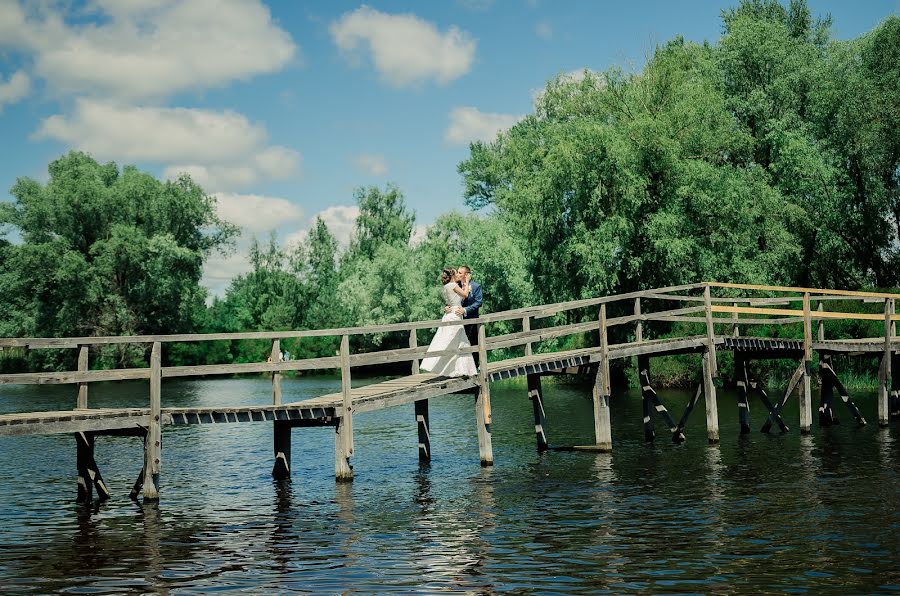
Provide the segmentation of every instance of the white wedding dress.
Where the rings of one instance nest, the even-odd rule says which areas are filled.
[[[473,357],[470,353],[427,357],[421,361],[420,369],[431,372],[440,376],[452,377],[475,376],[477,371]],[[428,352],[451,350],[455,351],[461,348],[470,347],[470,343],[465,333],[463,325],[439,326],[435,335],[428,348]],[[458,287],[454,281],[443,286],[442,293],[446,305],[454,308],[462,305],[462,297],[454,291],[454,287]],[[442,321],[460,321],[461,317],[452,312],[443,315]]]

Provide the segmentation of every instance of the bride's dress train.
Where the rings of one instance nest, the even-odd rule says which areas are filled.
[[[439,356],[426,357],[420,364],[420,369],[430,372],[440,376],[453,377],[476,376],[477,370],[472,355],[468,353],[464,354],[453,353]],[[465,333],[463,324],[439,327],[428,348],[428,352],[443,351],[457,352],[463,348],[472,347]],[[460,306],[462,299],[452,288],[456,285],[452,282],[444,285],[443,292],[446,305],[453,307]],[[452,312],[444,315],[441,321],[461,321],[461,317]]]

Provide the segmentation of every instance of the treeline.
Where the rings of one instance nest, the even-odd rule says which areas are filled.
[[[237,230],[216,217],[214,201],[188,178],[163,183],[133,168],[98,164],[88,156],[74,152],[52,163],[46,186],[23,177],[12,190],[15,202],[0,209],[0,222],[19,229],[21,244],[0,243],[0,336],[55,336],[198,331],[202,332],[318,328],[437,318],[440,307],[437,276],[442,266],[467,262],[484,285],[489,311],[706,280],[855,289],[897,287],[900,270],[900,17],[890,16],[871,32],[849,42],[832,39],[830,18],[814,18],[804,1],[750,0],[722,13],[722,35],[717,43],[696,44],[677,38],[658,47],[640,73],[618,69],[559,76],[535,98],[534,111],[491,143],[474,143],[459,168],[470,213],[448,213],[438,218],[419,242],[410,242],[415,220],[398,187],[366,188],[355,193],[360,212],[349,247],[341,247],[320,219],[297,247],[283,248],[273,239],[252,245],[249,272],[234,279],[223,297],[208,303],[199,282],[204,259],[232,244]],[[225,342],[182,346],[166,355],[173,362],[259,360],[269,345]],[[333,353],[335,342],[319,339],[286,345],[297,356]],[[144,353],[113,348],[98,359],[123,364],[142,361]],[[405,337],[365,337],[359,348],[400,345]],[[59,366],[50,352],[33,352],[31,365]],[[661,326],[648,332],[662,334],[672,330]]]

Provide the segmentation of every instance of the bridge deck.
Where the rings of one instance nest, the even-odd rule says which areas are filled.
[[[162,425],[207,424],[285,420],[295,421],[297,426],[331,426],[343,413],[342,394],[334,393],[284,405],[230,406],[187,408],[162,408]],[[149,408],[115,408],[0,414],[0,436],[69,433],[83,431],[113,431],[146,428],[149,423]],[[390,380],[352,389],[351,393],[354,411],[360,413],[471,390],[477,386],[477,378],[447,378],[425,373]],[[491,382],[532,374],[580,371],[600,360],[600,347],[579,349],[514,358],[488,364],[488,377]],[[658,355],[702,351],[709,340],[704,336],[694,336],[609,345],[609,359],[619,359],[643,354]],[[716,336],[715,341],[718,350],[736,350],[782,352],[789,358],[802,351],[802,341],[786,339]],[[884,350],[884,338],[866,338],[862,339],[813,342],[813,349],[826,353],[878,353]]]

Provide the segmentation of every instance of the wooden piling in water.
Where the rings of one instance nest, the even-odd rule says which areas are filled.
[[[272,379],[273,405],[281,405],[282,399],[281,379],[282,375],[278,372],[272,372]],[[278,363],[281,359],[280,340],[276,338],[273,342],[270,356],[272,363]]]
[[[476,412],[476,425],[477,429],[480,460],[482,466],[492,466],[494,461],[492,446],[491,429],[492,419],[488,370],[488,363],[486,347],[486,331],[483,323],[478,323],[478,347],[479,359],[478,374],[479,384],[477,388],[475,408]]]
[[[429,462],[431,459],[430,428],[428,400],[418,400],[414,402],[415,415],[417,424],[418,444],[418,456],[420,462]]]
[[[289,478],[291,474],[291,450],[292,428],[290,421],[281,421],[277,420],[273,422],[274,446],[274,453],[275,461],[272,472],[273,478],[281,480]]]
[[[75,436],[76,440],[76,462],[78,473],[78,490],[77,503],[89,503],[92,499],[92,490],[96,487],[98,498],[101,502],[109,499],[110,493],[102,478],[94,456],[95,437],[93,433],[87,432],[76,432]]]
[[[703,384],[706,414],[708,443],[713,444],[718,443],[720,439],[717,409],[716,394],[716,388],[713,382],[713,374],[712,372],[714,356],[710,356],[716,348],[712,347],[703,353]]]
[[[878,412],[879,425],[883,427],[889,425],[889,396],[892,383],[891,341],[892,335],[892,319],[895,309],[894,299],[886,298],[884,301],[884,351],[882,356],[879,377]]]
[[[543,404],[542,388],[540,376],[535,374],[528,374],[527,379],[528,395],[533,407],[534,422],[536,438],[536,446],[539,453],[548,450],[548,443],[545,431],[545,412]]]
[[[800,434],[807,434],[811,432],[812,420],[811,368],[812,362],[812,341],[810,295],[807,291],[803,297],[803,316],[804,350],[803,373],[802,382],[800,388],[799,402]]]
[[[349,336],[345,334],[341,336],[340,351],[340,357],[343,413],[336,427],[335,464],[335,475],[337,481],[352,481],[353,475],[350,460],[353,453],[353,415],[351,386],[351,375],[349,345]]]
[[[145,500],[155,500],[159,498],[161,459],[161,343],[157,341],[152,344],[150,363],[150,418],[147,437],[145,444],[145,450],[143,494]]]
[[[736,352],[734,358],[735,377],[738,396],[740,434],[747,434],[751,432],[750,421],[749,398],[749,377],[747,369],[748,365],[747,360],[742,356]]]
[[[430,433],[430,423],[429,418],[428,399],[424,400],[418,400],[414,402],[414,410],[417,427],[418,443],[418,457],[420,462],[429,462],[431,458]],[[409,347],[415,350],[418,346],[416,329],[411,329],[409,336]],[[420,372],[418,359],[413,359],[411,363],[411,371],[412,375],[418,375]]]

